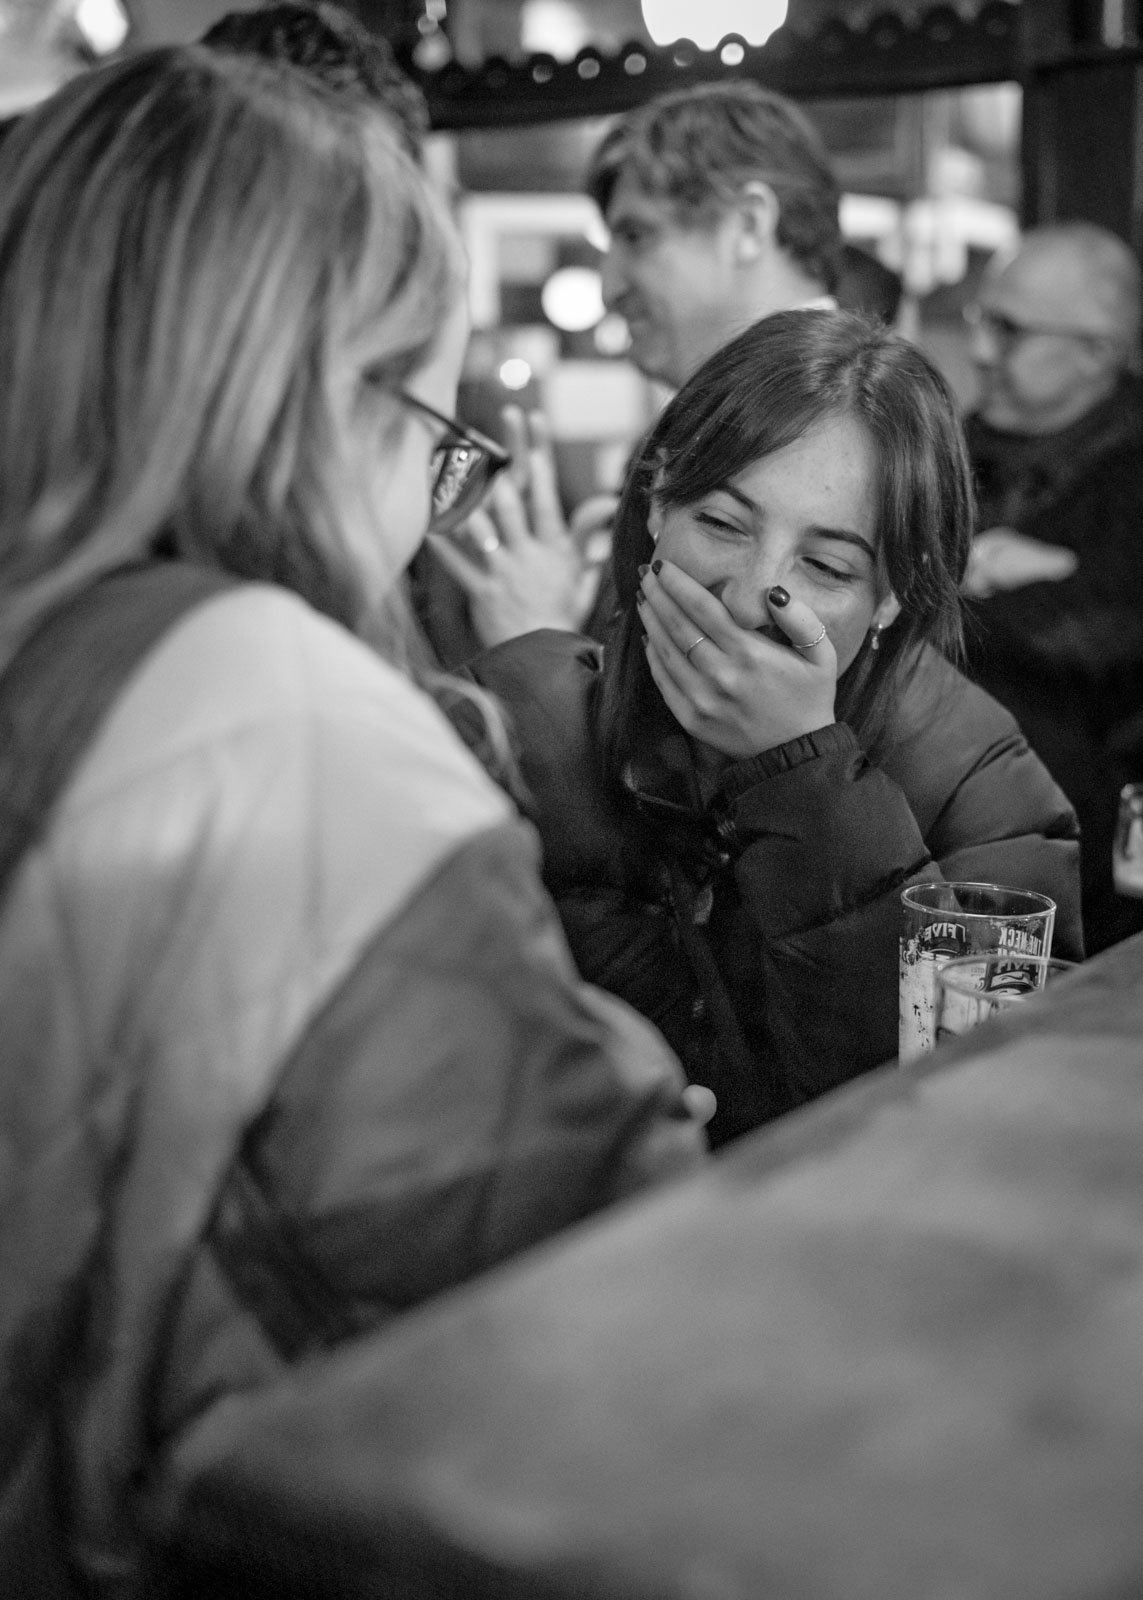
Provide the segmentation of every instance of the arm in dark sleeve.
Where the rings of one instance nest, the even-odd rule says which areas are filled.
[[[739,895],[762,939],[762,1023],[798,1094],[806,1099],[896,1055],[900,894],[911,883],[944,877],[1015,884],[1048,894],[1058,903],[1056,953],[1079,954],[1078,861],[1074,814],[1005,713],[989,701],[993,719],[970,744],[958,749],[955,724],[925,728],[882,766],[870,761],[847,726],[835,725],[733,768],[728,781],[729,810],[738,849],[735,871]]]
[[[1143,668],[1143,581],[1122,588],[1117,595],[1081,593],[1092,586],[1075,578],[1052,582],[1039,582],[966,603],[974,660],[986,666],[990,682],[1008,663],[1025,676],[1032,670],[1049,682],[1079,674],[1092,684],[1113,683],[1125,672],[1138,674]]]
[[[355,971],[298,1045],[272,1104],[243,1158],[298,1249],[346,1305],[351,1325],[367,1327],[498,1262],[623,1196],[692,1167],[706,1142],[682,1102],[682,1072],[656,1032],[623,1004],[578,980],[551,903],[537,882],[532,831],[515,824],[482,836],[455,854],[366,950]],[[241,1209],[223,1251],[246,1291],[260,1281],[262,1234],[243,1223]]]
[[[966,603],[970,654],[997,669],[1009,662],[1018,674],[1033,671],[1051,680],[1078,675],[1097,684],[1143,668],[1143,473],[1136,442],[1128,449],[1119,449],[1085,476],[1080,484],[1052,510],[1021,528],[1028,536],[1075,550],[1079,563],[1069,578],[1031,583]]]

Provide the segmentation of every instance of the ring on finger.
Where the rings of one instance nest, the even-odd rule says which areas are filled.
[[[487,533],[479,542],[478,547],[482,554],[490,554],[500,547],[501,541],[495,533]]]
[[[700,634],[688,648],[684,651],[685,659],[689,660],[692,653],[700,643],[708,641],[706,635]]]
[[[823,625],[819,634],[813,640],[801,645],[792,645],[794,649],[800,651],[807,651],[820,644],[827,634],[827,628]]]

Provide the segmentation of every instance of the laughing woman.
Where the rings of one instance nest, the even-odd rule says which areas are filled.
[[[692,1080],[712,1088],[719,1099],[711,1140],[722,1142],[896,1055],[899,895],[906,885],[937,876],[1022,885],[1057,901],[1056,951],[1080,954],[1075,816],[1007,712],[959,674],[960,584],[971,537],[971,487],[953,399],[941,377],[916,347],[855,315],[805,310],[765,318],[715,355],[670,402],[633,462],[617,518],[613,562],[621,615],[604,651],[573,635],[535,634],[486,654],[474,674],[511,706],[545,847],[546,873],[582,972],[645,1012],[678,1051]]]

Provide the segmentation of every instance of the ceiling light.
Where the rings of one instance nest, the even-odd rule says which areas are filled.
[[[591,30],[582,12],[567,0],[525,0],[522,10],[520,24],[522,48],[530,54],[548,54],[559,60],[570,60],[586,45],[591,42]]]
[[[727,34],[738,34],[749,44],[762,45],[785,20],[788,8],[786,0],[641,0],[644,22],[654,42],[659,45],[667,45],[685,37],[702,49],[714,49]]]
[[[122,46],[130,31],[130,20],[120,0],[78,0],[73,14],[75,23],[92,51],[99,56],[111,54]]]

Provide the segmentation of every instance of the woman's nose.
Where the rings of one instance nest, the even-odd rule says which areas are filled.
[[[772,555],[760,554],[756,559],[740,568],[725,580],[718,596],[737,625],[745,629],[754,630],[770,625],[773,621],[767,602],[767,594],[777,584],[792,592],[788,564]]]

